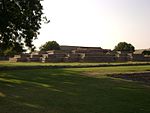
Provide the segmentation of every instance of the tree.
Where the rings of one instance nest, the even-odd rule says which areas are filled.
[[[129,43],[124,42],[119,42],[121,43],[118,43],[117,47],[116,45],[114,50],[117,51],[121,51],[134,52],[135,49],[133,45]]]
[[[145,55],[150,55],[150,50],[144,50],[142,53]]]
[[[3,51],[7,50],[11,47],[13,47],[15,43],[20,44],[21,46],[21,47],[26,46],[32,49],[34,46],[32,43],[34,39],[36,39],[38,34],[39,34],[38,30],[42,27],[40,27],[42,21],[43,9],[41,2],[43,0],[1,0],[0,3],[0,39],[1,51]],[[46,21],[46,16],[45,19]],[[22,45],[23,43],[23,46]]]
[[[49,41],[47,42],[39,48],[41,52],[42,51],[55,50],[60,50],[60,45],[55,41]]]
[[[23,49],[23,44],[15,43],[14,42],[13,46],[10,46],[6,49],[2,51],[3,50],[0,49],[0,55],[3,56],[13,56],[17,54],[20,54],[26,51],[27,50]],[[2,48],[2,45],[0,45],[0,48],[1,48]]]

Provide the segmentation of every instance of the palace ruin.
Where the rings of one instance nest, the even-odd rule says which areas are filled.
[[[69,46],[61,46],[61,50],[56,50],[37,52],[33,52],[30,54],[15,55],[14,57],[10,58],[9,57],[9,61],[18,62],[118,62],[135,61],[150,61],[150,55],[144,55],[143,52],[145,50],[136,50],[136,51],[132,53],[124,51],[119,51],[115,52],[109,49],[104,49],[97,47],[87,47]]]

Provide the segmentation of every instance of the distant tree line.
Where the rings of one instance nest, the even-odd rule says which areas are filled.
[[[145,52],[144,50],[142,54],[146,55],[150,55],[150,51],[145,50]]]
[[[121,42],[119,43],[115,46],[114,51],[121,51],[134,52],[135,51],[135,47],[131,44],[126,42]]]
[[[56,50],[60,50],[60,45],[55,41],[49,41],[47,42],[39,48],[41,50],[39,51],[43,51]]]
[[[121,51],[134,52],[135,50],[135,48],[132,44],[124,42],[121,42],[119,43],[115,46],[114,51]],[[55,41],[49,41],[47,42],[39,48],[41,52],[42,51],[55,50],[60,50],[60,45]]]
[[[12,48],[9,48],[4,51],[0,51],[0,55],[8,56],[12,56],[16,54],[20,54],[26,51],[27,50],[23,49],[23,44],[15,43],[14,42],[13,46],[10,47]],[[124,42],[120,42],[115,46],[114,51],[119,51],[134,52],[135,50],[135,48],[132,44]],[[55,41],[49,41],[39,47],[39,50],[42,51],[56,50],[60,50],[61,49],[59,44]],[[144,54],[149,55],[150,55],[150,52],[148,51],[144,51]]]

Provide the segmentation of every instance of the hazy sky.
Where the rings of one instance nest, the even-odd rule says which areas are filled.
[[[134,45],[136,49],[141,48],[150,48],[150,0],[44,0],[42,3],[44,7],[44,12],[47,17],[51,22],[48,24],[42,25],[42,29],[40,30],[40,34],[38,38],[34,43],[38,47],[43,44],[47,41],[51,41],[53,40],[57,41],[60,45],[64,45],[85,46],[96,46],[104,48],[113,49],[117,43],[125,41]]]

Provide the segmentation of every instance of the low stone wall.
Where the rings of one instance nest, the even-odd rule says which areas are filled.
[[[30,62],[41,62],[41,58],[39,57],[35,58],[28,58],[27,61]]]
[[[58,54],[44,54],[42,58],[41,57],[42,60],[40,61],[45,62],[64,62],[64,58],[66,57],[66,54],[60,53],[56,53]]]
[[[124,62],[131,61],[131,58],[128,56],[119,56],[121,57],[116,57],[116,60],[114,61],[120,62]]]
[[[14,62],[28,62],[28,59],[26,58],[9,58],[9,61]]]
[[[144,56],[144,61],[150,61],[150,56]]]
[[[0,61],[7,60],[9,60],[9,57],[4,56],[0,56]]]
[[[42,58],[42,62],[46,62],[44,63],[49,62],[64,62],[64,58],[60,58],[62,57],[58,58]]]
[[[132,57],[132,61],[144,61],[144,55],[142,54],[133,54]]]
[[[142,54],[137,54],[122,52],[106,52],[108,53],[101,52],[105,50],[92,49],[86,50],[88,49],[79,49],[74,52],[70,52],[70,53],[62,51],[49,51],[42,54],[35,53],[23,55],[15,55],[14,58],[10,58],[9,61],[18,62],[119,62],[136,61],[145,61],[149,62],[150,60],[150,56],[145,56]]]
[[[64,57],[64,62],[78,62],[82,59],[81,58],[80,54],[67,54],[65,58]]]
[[[114,62],[115,61],[115,57],[110,56],[106,56],[92,57],[88,57],[86,56],[83,60],[83,62]]]

